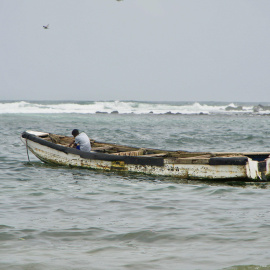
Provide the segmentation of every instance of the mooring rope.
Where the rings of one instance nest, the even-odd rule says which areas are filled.
[[[29,163],[30,163],[29,153],[28,148],[28,141],[26,137],[26,147],[28,159]]]

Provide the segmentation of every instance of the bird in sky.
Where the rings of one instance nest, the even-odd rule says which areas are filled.
[[[42,27],[45,29],[49,29],[49,23],[48,25]]]

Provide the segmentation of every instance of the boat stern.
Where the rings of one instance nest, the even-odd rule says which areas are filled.
[[[264,164],[265,162],[265,166],[263,166],[265,169],[265,173],[264,177],[266,181],[267,180],[270,181],[270,157],[269,157],[265,160]]]
[[[269,181],[270,179],[270,157],[268,156],[267,158],[261,161],[254,160],[250,158],[248,160],[247,166],[247,170],[248,178],[255,179],[253,180]]]

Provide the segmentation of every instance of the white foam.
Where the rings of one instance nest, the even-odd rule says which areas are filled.
[[[88,114],[94,114],[97,112],[111,113],[116,111],[121,114],[128,114],[132,113],[137,114],[146,114],[150,113],[157,114],[164,114],[168,113],[177,114],[207,114],[224,113],[228,114],[235,113],[253,113],[253,105],[243,106],[241,110],[233,103],[225,105],[201,103],[196,102],[192,103],[161,103],[126,101],[103,101],[83,103],[81,102],[65,102],[67,103],[59,102],[60,103],[54,102],[31,102],[19,101],[17,102],[0,102],[0,114],[22,113],[31,114],[71,113]],[[262,114],[269,113],[268,111],[261,111],[258,113]],[[229,106],[231,110],[226,110]]]

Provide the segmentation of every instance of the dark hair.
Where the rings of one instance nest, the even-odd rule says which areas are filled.
[[[79,130],[77,129],[73,129],[72,134],[74,137],[78,135],[79,134]]]

